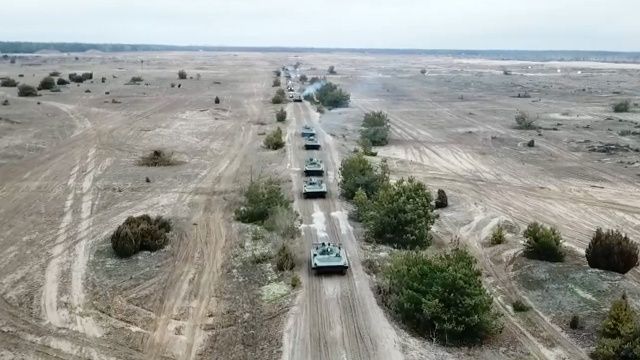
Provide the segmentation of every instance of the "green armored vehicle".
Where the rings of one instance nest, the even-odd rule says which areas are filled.
[[[304,147],[307,150],[315,150],[320,149],[320,144],[315,136],[308,136],[305,138]]]
[[[317,159],[313,158],[309,158],[305,160],[304,171],[305,176],[323,176],[324,174],[324,165],[322,161],[322,160]]]
[[[302,128],[301,133],[302,137],[315,136],[316,134],[315,130],[310,126],[306,125],[305,124]]]
[[[321,243],[313,243],[312,245],[310,263],[311,269],[317,273],[322,272],[337,272],[345,274],[349,266],[346,252],[340,245],[327,242],[323,242]]]
[[[327,187],[323,180],[318,178],[310,178],[304,181],[303,188],[303,198],[319,198],[317,197],[325,198],[327,193]]]

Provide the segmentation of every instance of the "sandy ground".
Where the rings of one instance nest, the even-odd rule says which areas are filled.
[[[618,131],[640,129],[640,113],[613,114],[608,106],[616,99],[639,100],[640,66],[590,63],[545,63],[466,60],[404,56],[321,54],[140,53],[136,54],[31,57],[0,65],[0,74],[34,85],[50,71],[73,72],[94,71],[94,83],[68,86],[60,93],[43,92],[39,98],[17,98],[14,88],[0,88],[0,99],[8,98],[11,104],[0,109],[0,358],[183,359],[199,358],[240,359],[262,358],[303,359],[392,359],[502,358],[585,359],[592,343],[572,335],[538,290],[525,287],[534,280],[521,275],[528,265],[513,261],[519,250],[520,230],[533,219],[557,226],[571,249],[582,252],[596,226],[621,228],[634,239],[640,238],[639,155],[635,151],[602,154],[588,151],[588,146],[612,142],[640,148],[639,135],[619,136]],[[504,316],[505,330],[495,341],[470,349],[450,349],[410,336],[377,304],[370,279],[359,264],[369,251],[359,244],[357,225],[347,221],[348,206],[338,198],[337,175],[340,160],[353,149],[363,111],[386,110],[393,121],[391,143],[377,151],[388,160],[394,177],[416,176],[433,189],[446,189],[451,207],[442,210],[434,231],[440,247],[456,236],[477,255],[487,284]],[[243,282],[241,313],[233,314],[234,275],[245,274],[228,261],[242,238],[231,216],[241,189],[254,174],[278,174],[285,180],[302,221],[300,273],[303,286],[284,307],[261,303],[257,282]],[[287,145],[284,151],[270,152],[260,148],[263,133],[275,127],[271,70],[300,60],[307,76],[322,75],[329,65],[335,65],[339,73],[331,78],[352,93],[352,107],[319,115],[306,103],[288,103]],[[114,257],[107,237],[127,216],[145,213],[169,216],[177,227],[169,247],[157,253],[142,253],[124,261]],[[352,267],[346,276],[313,276],[306,267],[307,245],[324,238],[340,240],[348,251]],[[329,196],[322,200],[303,200],[301,194],[303,160],[312,153],[326,162]],[[166,168],[137,167],[137,158],[156,147],[173,152],[182,164]],[[304,151],[298,131],[304,123],[318,127],[322,150]],[[513,224],[508,244],[489,248],[485,238],[499,221]],[[527,110],[545,130],[527,131],[513,129],[515,109]],[[622,278],[608,278],[608,293],[637,286],[640,276],[636,269]],[[525,298],[534,308],[526,314],[513,314],[510,305],[515,298]],[[575,296],[597,296],[587,281],[573,286]],[[176,71],[183,68],[202,79],[177,80]],[[123,85],[135,74],[144,77],[142,85]],[[537,275],[552,278],[559,275],[551,270]],[[213,105],[215,95],[222,99],[221,105]],[[181,83],[181,88],[170,88],[170,82]],[[514,97],[527,91],[532,98]],[[535,148],[524,145],[535,138]]]

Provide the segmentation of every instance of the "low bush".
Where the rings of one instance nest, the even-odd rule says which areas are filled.
[[[519,110],[518,110],[515,116],[515,121],[518,129],[527,130],[537,129],[536,128],[535,123],[535,119],[532,119],[526,112]]]
[[[569,325],[570,329],[576,330],[582,328],[582,324],[579,316],[577,315],[572,315],[571,320],[570,318]]]
[[[361,139],[366,139],[370,141],[373,146],[382,146],[388,144],[388,138],[390,129],[390,125],[388,115],[381,111],[373,111],[365,114],[362,124],[362,128],[360,134]]]
[[[282,148],[286,145],[283,139],[283,135],[282,131],[280,127],[277,127],[277,128],[266,136],[264,140],[264,146],[268,149],[273,150],[277,150]]]
[[[342,196],[349,200],[353,199],[356,192],[360,189],[366,193],[367,197],[371,198],[384,186],[388,184],[389,176],[389,171],[385,161],[378,167],[373,166],[362,153],[356,153],[342,160],[340,168],[340,179],[339,184]]]
[[[594,234],[585,253],[587,261],[590,267],[624,274],[633,268],[638,265],[638,246],[624,234],[617,230],[610,230],[604,231],[599,227]]]
[[[303,84],[308,81],[308,77],[304,74],[300,75],[299,79],[302,84]]]
[[[287,112],[281,107],[276,113],[276,121],[278,122],[282,122],[286,121],[287,116]]]
[[[170,233],[172,227],[170,222],[160,216],[153,218],[146,214],[134,217],[128,217],[116,230],[111,236],[111,244],[113,249],[118,256],[124,258],[129,257],[142,250],[152,251],[156,251],[164,247],[168,240],[167,233]]]
[[[522,301],[521,300],[517,300],[512,303],[512,307],[515,313],[516,312],[525,312],[530,310],[530,307]]]
[[[49,76],[54,77],[58,77],[62,74],[61,73],[57,71],[53,71],[49,73]]]
[[[425,337],[435,337],[446,343],[476,343],[500,331],[501,327],[498,314],[493,308],[493,300],[482,284],[480,271],[476,268],[476,261],[466,249],[455,249],[450,252],[435,256],[428,256],[421,252],[402,252],[393,256],[391,262],[382,272],[381,293],[383,303],[407,325],[412,329]]]
[[[106,83],[106,77],[101,77],[101,83]]]
[[[5,78],[0,81],[0,87],[14,87],[18,86],[18,82],[11,78]]]
[[[70,73],[69,72],[68,77],[71,82],[78,83],[82,83],[86,80],[85,79],[83,76],[79,75],[76,73]]]
[[[276,95],[275,94],[271,100],[272,104],[283,104],[285,100],[285,97],[277,94]]]
[[[301,280],[298,274],[293,274],[291,277],[290,284],[293,289],[294,289],[298,288],[301,284]]]
[[[48,77],[43,78],[40,83],[38,87],[38,90],[50,90],[56,87],[56,82],[54,78],[50,76],[46,76]]]
[[[2,106],[6,106],[10,105],[10,103],[8,99],[4,99],[2,102]]]
[[[178,78],[181,80],[183,80],[187,79],[187,74],[185,70],[179,70],[178,73]]]
[[[324,106],[329,109],[345,107],[348,107],[350,100],[350,95],[339,87],[331,82],[327,82],[319,88],[316,92],[316,97],[320,103]]]
[[[142,77],[138,76],[134,76],[133,75],[127,84],[136,84],[136,85],[141,82],[144,81]]]
[[[313,85],[313,84],[321,81],[322,80],[318,77],[316,76],[309,78],[309,85]]]
[[[36,89],[32,86],[24,84],[22,84],[18,86],[18,96],[21,97],[33,97],[38,96],[38,93]]]
[[[546,227],[536,222],[533,222],[526,228],[523,234],[525,238],[524,251],[525,257],[532,259],[554,262],[560,262],[564,261],[565,254],[562,245],[562,238],[560,233],[555,227]]]
[[[295,258],[293,253],[289,247],[284,243],[282,243],[275,256],[276,268],[279,271],[289,271],[295,269]]]
[[[217,95],[214,99],[214,104],[220,104],[220,99]]]
[[[273,179],[259,179],[250,183],[244,193],[244,198],[242,204],[235,212],[235,216],[236,220],[246,223],[257,223],[262,224],[271,216],[277,207],[289,208],[290,204],[283,192],[278,182]]]
[[[437,192],[437,196],[434,205],[435,209],[446,208],[448,205],[448,199],[446,193],[443,189],[438,189]]]
[[[86,72],[82,73],[82,77],[86,82],[86,80],[90,80],[93,79],[93,73],[91,72]]]
[[[612,105],[613,111],[617,113],[629,112],[630,108],[630,103],[628,100],[624,100],[616,103]]]
[[[263,225],[266,230],[276,233],[283,239],[295,239],[300,235],[299,220],[299,214],[288,205],[286,206],[277,206],[271,209],[269,216],[264,222]]]
[[[497,225],[494,229],[491,236],[490,241],[491,245],[496,245],[503,244],[506,240],[505,233],[503,228],[501,225]]]
[[[336,66],[332,65],[330,67],[329,65],[329,69],[328,67],[327,73],[333,75],[337,74],[336,70],[335,72],[335,67]]]
[[[273,80],[272,87],[280,87],[281,85],[281,80],[278,78],[276,78]]]
[[[640,359],[640,330],[638,327],[636,314],[634,310],[630,305],[624,293],[621,298],[613,302],[606,319],[602,323],[595,349],[591,355],[594,360],[625,360],[623,359],[635,360]]]
[[[59,77],[56,82],[56,84],[60,86],[63,85],[67,85],[71,83],[67,80],[61,77]]]
[[[382,187],[368,205],[364,223],[368,239],[393,246],[397,248],[414,249],[430,246],[431,236],[429,232],[436,218],[433,212],[431,195],[424,184],[410,177],[408,180],[402,179],[392,184]]]
[[[534,139],[532,139],[527,142],[527,147],[533,147],[535,146],[535,142]]]
[[[138,164],[142,166],[156,167],[165,166],[169,166],[176,165],[177,161],[173,157],[173,153],[168,153],[162,150],[153,150],[152,152],[144,156],[139,160]]]
[[[423,68],[423,69],[420,70],[420,73],[423,75],[425,75],[427,71],[427,70]]]
[[[369,156],[377,156],[377,152],[372,150],[374,149],[373,148],[371,142],[368,138],[364,137],[362,137],[358,140],[358,144],[360,147],[360,149],[364,155]]]

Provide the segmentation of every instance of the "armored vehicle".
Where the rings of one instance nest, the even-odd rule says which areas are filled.
[[[303,198],[325,198],[327,193],[327,186],[322,179],[318,178],[312,178],[304,181],[303,188]]]
[[[326,242],[320,243],[312,243],[310,262],[311,269],[317,273],[322,272],[337,272],[345,274],[349,266],[346,251],[342,248],[340,244],[337,244]]]
[[[305,176],[323,176],[324,174],[324,165],[322,161],[322,160],[317,159],[313,158],[309,158],[305,160],[304,171]]]
[[[316,134],[315,130],[310,126],[306,125],[305,124],[302,128],[301,133],[302,137],[313,136],[317,135]]]
[[[308,136],[305,138],[304,147],[307,150],[315,150],[320,149],[320,144],[316,138],[315,136]]]
[[[299,93],[295,93],[297,94],[294,94],[292,100],[293,98],[293,102],[301,102],[303,101],[302,97]]]

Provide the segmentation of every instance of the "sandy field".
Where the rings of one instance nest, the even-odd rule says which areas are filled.
[[[400,55],[248,53],[156,53],[96,54],[21,56],[15,65],[0,61],[0,74],[34,86],[50,72],[94,72],[93,82],[64,86],[59,94],[41,90],[39,97],[19,98],[15,88],[0,87],[0,100],[9,99],[9,105],[0,107],[0,359],[504,359],[587,359],[600,323],[611,301],[625,291],[634,305],[640,306],[640,273],[636,268],[625,276],[589,269],[583,255],[595,227],[620,228],[635,240],[640,239],[640,110],[636,105],[630,113],[613,113],[610,105],[617,100],[640,101],[640,65],[568,62],[491,61]],[[361,264],[364,259],[384,253],[385,249],[362,243],[360,226],[348,219],[349,205],[337,195],[340,160],[353,151],[364,112],[387,111],[391,120],[391,144],[375,149],[389,163],[393,179],[414,176],[433,190],[446,189],[450,201],[434,225],[434,251],[460,242],[474,253],[504,323],[504,331],[487,343],[469,348],[450,348],[410,334],[377,301],[374,283]],[[289,274],[275,273],[272,264],[252,261],[258,249],[246,226],[232,220],[243,189],[252,178],[271,175],[281,179],[300,216],[301,238],[296,242],[300,288],[289,287]],[[286,147],[274,152],[262,148],[264,134],[276,128],[272,70],[298,62],[306,76],[324,76],[329,65],[335,65],[338,74],[327,77],[351,93],[351,107],[319,114],[309,103],[287,103]],[[112,251],[109,236],[127,216],[146,213],[169,217],[174,225],[168,248],[119,260]],[[521,259],[522,230],[531,220],[557,226],[571,252],[567,263],[555,265]],[[310,243],[334,238],[344,244],[352,265],[346,276],[314,276],[307,267]],[[326,199],[302,199],[303,161],[312,154],[325,162],[329,191]],[[153,168],[138,166],[138,159],[156,148],[172,152],[179,165]],[[316,127],[322,149],[305,152],[299,130],[305,123]],[[541,130],[518,130],[513,126],[517,108],[536,118]],[[508,243],[489,247],[487,237],[499,222],[507,226]],[[570,330],[567,323],[574,313],[585,319],[584,329]],[[514,313],[510,304],[520,298],[533,308],[525,313]],[[133,75],[145,79],[139,85],[125,85]],[[194,79],[177,80],[181,68]]]

